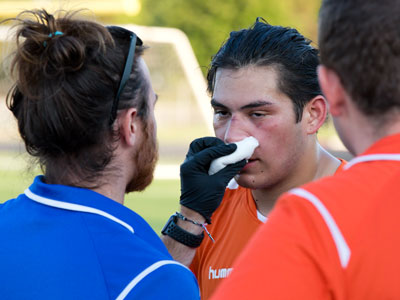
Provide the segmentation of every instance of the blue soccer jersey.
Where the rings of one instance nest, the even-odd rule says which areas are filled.
[[[42,176],[37,176],[30,187],[21,195],[0,205],[0,299],[7,299],[200,299],[199,291],[196,279],[190,270],[172,259],[163,243],[147,223],[137,214],[126,207],[96,192],[86,189],[60,185],[44,184]]]

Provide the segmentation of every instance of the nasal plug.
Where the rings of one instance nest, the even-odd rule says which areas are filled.
[[[251,136],[240,141],[235,143],[237,145],[237,149],[232,153],[228,155],[218,158],[212,161],[208,173],[209,175],[213,175],[228,165],[233,164],[240,161],[244,159],[249,159],[252,155],[255,149],[259,144],[258,140]]]

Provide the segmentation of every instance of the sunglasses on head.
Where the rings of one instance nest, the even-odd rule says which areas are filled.
[[[141,39],[133,32],[121,27],[117,26],[107,26],[108,31],[110,32],[113,37],[120,39],[130,39],[130,44],[127,57],[125,63],[124,69],[121,78],[118,89],[117,94],[113,102],[111,112],[109,123],[110,127],[113,124],[116,118],[120,96],[131,74],[133,65],[136,46],[140,46],[144,44]]]

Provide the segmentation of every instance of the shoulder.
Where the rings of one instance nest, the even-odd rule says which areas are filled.
[[[355,221],[354,211],[358,210],[355,199],[357,198],[353,189],[355,187],[349,184],[348,177],[349,173],[342,171],[334,176],[325,178],[298,188],[293,189],[283,195],[278,201],[274,215],[269,219],[270,225],[274,222],[283,223],[286,225],[275,224],[276,227],[289,227],[296,228],[295,235],[298,242],[304,247],[308,249],[313,248],[309,245],[319,245],[316,249],[308,250],[314,252],[318,249],[326,249],[330,253],[329,257],[340,263],[341,266],[347,266],[350,258],[349,231],[352,225],[352,221]],[[286,228],[287,232],[293,233],[290,228]]]
[[[197,284],[193,274],[187,268],[173,260],[166,248],[154,231],[150,230],[147,225],[140,222],[131,225],[134,229],[133,233],[122,226],[118,227],[113,227],[114,230],[104,231],[100,234],[92,230],[91,238],[98,262],[101,268],[104,280],[108,289],[111,298],[118,299],[126,299],[124,298],[117,298],[122,292],[129,294],[134,290],[133,296],[127,297],[127,299],[169,299],[164,293],[178,285],[185,285],[184,290],[190,287],[196,291]]]
[[[173,289],[180,289],[188,293],[198,290],[196,280],[191,271],[181,264],[173,260],[165,248],[138,237],[133,236],[129,239],[112,240],[116,237],[109,237],[109,241],[112,245],[108,245],[103,244],[103,249],[97,253],[107,287],[112,298],[123,299],[116,297],[122,293],[133,295],[125,299],[170,299],[172,294]],[[193,297],[189,299],[197,299]]]
[[[117,299],[200,299],[200,296],[197,281],[193,273],[187,268],[178,262],[171,260],[161,260],[150,265],[130,281],[123,290]]]

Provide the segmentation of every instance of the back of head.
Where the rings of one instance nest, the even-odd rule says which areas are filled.
[[[250,28],[231,32],[229,39],[226,41],[212,59],[207,77],[208,83],[208,91],[212,94],[214,89],[216,73],[218,68],[237,69],[249,66],[274,66],[279,73],[279,88],[284,93],[293,101],[297,121],[301,120],[302,112],[305,104],[314,97],[322,94],[319,86],[317,74],[317,67],[319,63],[318,51],[310,45],[310,41],[303,36],[295,29],[278,26],[272,26],[259,17]]]
[[[400,108],[400,2],[396,0],[323,0],[320,12],[319,41],[322,64],[335,71],[340,78],[343,85],[359,109],[367,116],[380,117],[386,113]]]
[[[23,12],[15,19],[17,48],[13,56],[11,71],[15,78],[15,85],[7,97],[8,106],[18,121],[19,132],[25,143],[27,151],[38,159],[44,171],[47,182],[75,185],[84,182],[90,187],[98,186],[97,179],[106,169],[113,156],[116,135],[116,130],[110,122],[112,108],[122,74],[130,43],[130,36],[113,29],[109,29],[97,23],[76,18],[76,13],[59,12],[57,17],[49,14],[44,10]],[[140,116],[145,117],[147,108],[147,85],[136,62],[119,102],[118,109],[137,106]],[[136,47],[135,62],[142,52],[143,47]]]

